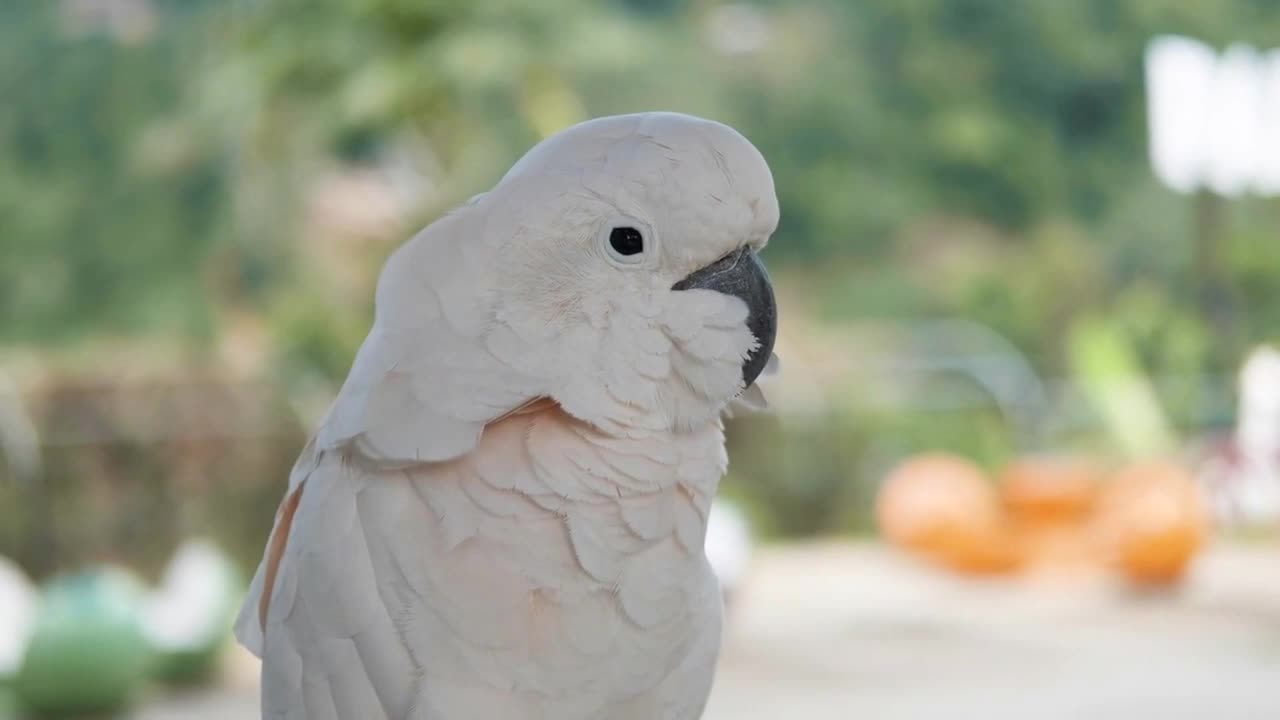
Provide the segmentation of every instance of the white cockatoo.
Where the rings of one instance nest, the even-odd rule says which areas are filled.
[[[734,398],[756,401],[753,380],[771,364],[776,318],[772,287],[757,255],[778,224],[778,206],[769,167],[749,141],[726,125],[680,114],[650,113],[596,119],[568,129],[536,145],[491,189],[430,225],[389,257],[378,282],[374,323],[334,404],[298,460],[236,629],[239,640],[262,659],[263,717],[316,720],[693,719],[707,701],[720,644],[721,593],[703,548],[709,509],[727,461],[720,415]]]

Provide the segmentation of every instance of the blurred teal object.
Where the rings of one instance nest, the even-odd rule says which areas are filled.
[[[145,589],[128,571],[107,567],[56,578],[46,586],[30,643],[14,686],[21,708],[32,715],[62,717],[114,712],[126,708],[146,680],[149,652],[143,633],[140,611]]]
[[[152,673],[156,680],[170,684],[183,685],[207,683],[215,678],[219,659],[227,644],[244,589],[231,559],[214,544],[205,540],[191,540],[181,546],[171,561],[160,586],[147,599],[143,613],[144,632],[154,654]]]

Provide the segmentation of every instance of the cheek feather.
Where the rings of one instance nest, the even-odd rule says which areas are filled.
[[[671,344],[666,356],[669,367],[667,377],[659,383],[659,397],[664,413],[676,427],[690,428],[715,419],[728,401],[741,390],[741,365],[755,341],[745,324],[746,308],[740,300],[711,292],[692,291],[673,294],[660,323],[662,331]]]
[[[553,345],[565,351],[557,361],[563,372],[555,395],[569,413],[617,434],[675,429],[686,431],[714,422],[727,403],[741,391],[741,364],[756,342],[745,322],[746,308],[740,300],[709,291],[670,293],[648,307],[658,307],[655,318],[638,311],[637,295],[620,290],[604,301],[582,302],[590,316],[599,313],[602,329],[582,324],[576,330],[560,334],[560,341]],[[569,342],[572,335],[582,342]]]

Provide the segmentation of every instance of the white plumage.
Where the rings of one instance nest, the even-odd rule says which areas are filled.
[[[572,128],[536,146],[490,191],[429,226],[390,257],[378,282],[376,321],[339,396],[295,467],[269,543],[236,627],[239,639],[262,658],[264,718],[427,720],[499,718],[686,720],[701,715],[719,648],[721,596],[703,547],[710,504],[727,463],[719,414],[759,371],[774,339],[772,296],[754,255],[777,226],[777,204],[768,167],[753,146],[729,127],[683,115],[657,113],[599,119]],[[619,227],[643,236],[642,252],[615,243]]]

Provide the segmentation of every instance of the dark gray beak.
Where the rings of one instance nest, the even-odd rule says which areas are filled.
[[[775,340],[777,318],[775,298],[767,272],[755,253],[744,247],[696,271],[673,285],[672,290],[706,289],[741,298],[749,309],[747,324],[760,346],[750,353],[742,368],[744,387],[750,386],[764,369],[771,355]]]

